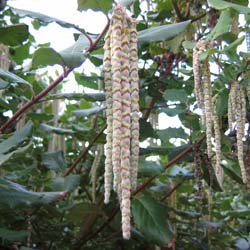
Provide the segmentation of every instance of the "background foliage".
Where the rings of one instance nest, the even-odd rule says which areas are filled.
[[[206,1],[162,0],[143,1],[135,0],[131,10],[138,21],[139,46],[140,106],[141,111],[140,128],[141,147],[140,152],[139,188],[134,192],[132,202],[133,224],[131,240],[125,241],[121,239],[120,218],[117,198],[114,194],[109,205],[103,205],[103,183],[104,157],[102,153],[98,167],[92,163],[105,143],[105,94],[103,90],[102,75],[96,72],[86,75],[84,68],[75,69],[87,59],[100,70],[102,66],[104,28],[103,34],[89,34],[79,27],[55,18],[24,10],[13,9],[7,4],[1,7],[0,20],[0,43],[8,47],[11,63],[9,67],[0,69],[0,121],[1,125],[0,150],[0,229],[1,249],[19,249],[23,250],[40,249],[173,249],[250,249],[249,232],[250,206],[248,189],[243,185],[235,151],[235,134],[227,134],[227,103],[229,91],[229,84],[232,79],[240,79],[240,84],[249,85],[249,54],[241,51],[249,28],[248,23],[250,11],[247,0],[230,1],[210,0]],[[200,124],[194,93],[194,80],[192,68],[192,52],[196,42],[202,39],[214,40],[216,45],[199,59],[209,57],[211,65],[213,94],[218,96],[216,110],[221,122],[223,161],[225,176],[223,190],[219,187],[206,154],[206,145],[204,141],[204,128]],[[45,44],[38,45],[29,31],[29,26],[22,21],[24,16],[32,17],[32,27],[38,29],[54,21],[66,29],[75,28],[75,44],[59,52]],[[78,0],[78,10],[83,11],[90,9],[108,14],[112,8],[112,1]],[[67,80],[67,74],[73,74],[78,85],[84,87],[84,91],[63,93],[61,87]],[[64,73],[53,80],[47,75],[46,66],[60,64],[64,69]],[[247,101],[245,152],[246,160],[249,156],[249,102]],[[232,32],[232,20],[240,18],[238,35]],[[202,159],[201,169],[198,175],[194,154],[199,154]],[[178,118],[182,124],[178,127],[169,126],[170,117]],[[31,61],[32,65],[28,69],[23,66]],[[41,68],[45,72],[41,77],[38,73]],[[6,54],[1,52],[1,59]]]

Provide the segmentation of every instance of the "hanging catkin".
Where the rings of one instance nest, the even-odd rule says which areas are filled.
[[[108,203],[110,198],[112,175],[113,173],[113,190],[117,192],[120,204],[122,223],[122,228],[123,238],[130,239],[130,219],[131,213],[130,208],[131,186],[134,190],[136,186],[139,150],[139,101],[138,70],[137,41],[136,22],[128,16],[125,9],[122,5],[118,4],[115,8],[110,23],[110,27],[105,37],[104,54],[104,63],[103,67],[106,95],[107,137],[106,141],[105,154],[106,158],[105,163],[105,197],[104,202]]]
[[[244,160],[243,139],[244,135],[246,110],[246,96],[245,91],[247,94],[247,90],[246,90],[236,81],[235,81],[231,84],[228,102],[228,122],[230,131],[233,131],[233,123],[235,122],[237,130],[236,129],[237,147],[237,155],[243,181],[243,183],[247,183],[248,175],[245,167]]]
[[[195,93],[198,106],[201,110],[202,114],[201,118],[202,124],[205,128],[206,135],[207,153],[208,157],[213,165],[218,182],[222,187],[223,177],[223,170],[221,166],[221,141],[220,131],[219,118],[216,112],[216,108],[215,101],[213,101],[212,95],[211,76],[209,62],[207,57],[202,61],[199,60],[199,54],[204,53],[207,48],[212,46],[203,40],[198,42],[194,48],[193,57],[194,86]],[[215,158],[214,158],[212,141],[213,135],[213,131],[214,129],[215,153]]]

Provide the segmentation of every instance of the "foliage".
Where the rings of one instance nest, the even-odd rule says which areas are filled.
[[[236,128],[228,134],[228,110],[227,106],[232,80],[236,80],[244,87],[249,87],[249,53],[242,52],[242,43],[246,40],[243,31],[249,39],[249,25],[242,21],[238,24],[240,33],[233,31],[233,20],[249,18],[248,0],[232,1],[210,0],[206,1],[162,0],[143,1],[135,0],[132,6],[133,14],[137,20],[139,57],[140,97],[140,139],[141,143],[138,181],[139,185],[132,198],[132,238],[128,241],[122,239],[120,217],[117,198],[113,194],[108,205],[103,204],[104,184],[104,158],[102,154],[100,166],[95,166],[96,178],[91,178],[94,171],[93,163],[98,151],[96,146],[105,144],[105,132],[106,122],[103,83],[103,75],[95,72],[87,75],[84,62],[88,61],[101,71],[103,54],[103,37],[107,29],[104,24],[102,34],[88,34],[78,26],[47,16],[25,10],[14,9],[7,5],[0,11],[0,43],[9,47],[12,66],[8,69],[0,69],[0,212],[0,249],[73,249],[198,249],[248,249],[250,244],[249,220],[250,213],[248,188],[243,185],[236,149]],[[193,50],[199,40],[213,41],[214,46],[199,54],[199,62],[210,61],[212,76],[212,93],[217,99],[215,110],[220,122],[222,160],[221,164],[225,173],[223,188],[219,185],[211,163],[206,154],[205,129],[197,112],[197,103],[194,93]],[[38,29],[54,21],[66,29],[73,28],[76,32],[74,45],[58,52],[47,44],[38,46],[29,26]],[[112,1],[78,0],[78,10],[83,11],[90,9],[107,14],[112,11]],[[249,101],[246,96],[246,128],[243,148],[245,164],[249,169],[249,125]],[[84,92],[62,93],[61,88],[70,73]],[[46,66],[60,64],[65,72],[52,81]],[[31,16],[32,22],[25,25],[23,16]],[[169,124],[174,117],[181,125]],[[28,60],[31,68],[24,67]],[[41,78],[37,72],[45,72]],[[58,102],[62,107],[58,113]],[[149,3],[145,10],[145,2]]]

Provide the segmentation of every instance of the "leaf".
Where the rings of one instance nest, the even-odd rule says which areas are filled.
[[[148,147],[146,148],[140,148],[140,155],[146,155],[150,154],[155,155],[165,155],[169,153],[170,147]]]
[[[168,223],[167,218],[167,210],[165,206],[160,203],[156,200],[150,197],[144,196],[145,197],[135,198],[132,202],[132,212],[135,223],[138,228],[146,237],[149,241],[153,241],[159,244],[164,245],[168,243],[173,237],[173,233]]]
[[[19,83],[24,84],[30,86],[31,86],[30,83],[16,75],[15,74],[3,69],[0,69],[0,76],[4,81],[7,84],[3,85],[0,82],[0,89],[6,88],[6,87],[10,85],[8,84],[15,83]]]
[[[159,130],[158,129],[157,134],[159,138],[160,139],[164,142],[170,142],[168,141],[172,138],[176,138],[187,139],[187,135],[182,127],[177,128],[173,128],[169,127],[169,128],[163,130]]]
[[[99,102],[105,101],[105,93],[61,93],[63,94],[59,94],[49,95],[50,96],[46,97],[46,100],[67,99],[70,100],[80,100],[85,99],[87,101],[92,102],[101,101]]]
[[[17,148],[27,140],[31,137],[33,127],[31,122],[28,122],[22,129],[15,131],[15,133],[7,139],[2,141],[0,144],[0,154],[5,154],[16,149]]]
[[[89,88],[98,90],[98,81],[100,81],[100,77],[95,75],[89,76],[84,75],[86,74],[82,74],[76,73],[75,75],[75,79],[77,82],[79,84],[85,87],[88,87]]]
[[[243,209],[239,209],[230,211],[226,211],[225,214],[227,216],[229,216],[235,218],[240,218],[249,217],[250,215],[250,209],[245,209],[245,208]]]
[[[19,206],[21,207],[25,206],[40,205],[47,204],[56,200],[64,197],[68,193],[64,192],[35,192],[27,190],[25,187],[19,184],[10,181],[1,177],[0,178],[0,207],[4,205],[6,205],[12,208]]]
[[[76,224],[78,224],[82,223],[82,219],[83,221],[88,215],[93,214],[101,214],[101,210],[94,204],[90,204],[90,203],[83,202],[83,203],[76,204],[70,209],[69,210],[67,215],[66,216],[67,219],[72,222]],[[81,220],[78,219],[81,218]]]
[[[227,46],[225,46],[224,50],[225,52],[229,52],[231,53],[232,51],[237,49],[237,47],[243,43],[245,39],[245,36],[241,36],[243,37],[240,37],[234,41],[234,42]]]
[[[83,117],[91,115],[96,114],[105,109],[105,107],[101,107],[97,106],[98,107],[93,107],[88,109],[76,110],[72,112],[72,114],[78,117]]]
[[[80,35],[75,44],[64,50],[59,52],[62,57],[64,61],[66,66],[72,67],[76,67],[83,63],[86,58],[86,55],[84,54],[84,50],[90,46],[90,43],[88,39],[84,35]]]
[[[0,237],[2,240],[15,241],[21,241],[28,237],[28,231],[22,230],[17,231],[11,230],[4,228],[0,228]]]
[[[8,26],[2,27],[0,27],[0,43],[3,43],[10,46],[16,46],[21,45],[23,41],[27,40],[29,36],[28,25],[24,24],[17,24]]]
[[[55,17],[51,17],[40,13],[27,10],[15,8],[12,7],[11,9],[20,16],[22,17],[27,16],[32,18],[37,19],[45,23],[48,23],[55,22],[61,26],[67,28],[76,27],[75,25],[64,21],[56,18]]]
[[[154,137],[155,135],[154,129],[153,128],[150,122],[149,122],[144,119],[140,119],[139,122],[140,130],[139,135],[140,133],[140,141],[142,141],[150,137]]]
[[[215,39],[223,34],[224,34],[230,31],[231,23],[231,17],[230,12],[229,10],[225,10],[223,11],[222,11],[219,19],[216,25],[209,35],[207,39],[211,41]]]
[[[51,152],[42,154],[42,164],[47,168],[56,172],[60,172],[65,170],[67,166],[64,156],[62,151],[58,151],[60,152]]]
[[[38,48],[40,49],[36,50],[33,56],[32,61],[32,66],[35,68],[40,66],[44,66],[57,64],[65,66],[64,65],[64,61],[61,55],[53,49],[51,48]]]
[[[236,4],[221,0],[208,0],[208,3],[210,7],[218,10],[223,10],[232,9],[236,11],[241,14],[250,14],[250,8],[240,5]]]
[[[191,21],[190,20],[188,21],[182,22],[180,23],[170,24],[154,27],[149,28],[138,32],[138,41],[139,45],[146,43],[153,42],[164,41],[169,40],[173,38],[177,35],[182,32],[187,28]]]
[[[57,177],[52,179],[50,184],[49,187],[54,191],[62,191],[71,192],[75,190],[78,186],[80,182],[80,176],[78,175],[70,175],[64,178],[62,177]]]
[[[99,10],[104,12],[108,12],[112,7],[112,0],[107,0],[103,1],[97,0],[78,0],[78,10],[92,9],[93,10],[97,11]]]
[[[216,112],[219,116],[223,116],[223,115],[227,114],[228,109],[227,105],[228,101],[228,96],[229,92],[226,88],[222,90],[219,94],[216,104]]]
[[[56,52],[54,49],[50,48],[40,48],[37,50],[35,52],[32,59],[32,66],[34,67],[51,65],[58,64],[64,66],[73,67],[71,68],[76,67],[83,63],[86,58],[84,51],[89,45],[89,41],[84,35],[80,35],[78,39],[75,44],[64,50],[60,52]]]
[[[179,102],[183,103],[187,102],[187,94],[185,90],[183,89],[169,89],[165,91],[163,96],[166,101],[181,101]]]
[[[0,154],[0,165],[1,165],[5,162],[9,160],[11,158],[16,155],[25,153],[31,146],[32,145],[31,143],[29,144],[28,145],[23,147],[19,147],[19,148],[15,150],[10,152],[11,153]]]
[[[66,129],[58,127],[52,126],[42,123],[40,126],[42,130],[49,132],[53,132],[57,134],[74,134],[74,131],[70,129]]]
[[[156,163],[152,161],[140,160],[139,161],[139,172],[146,176],[152,176],[160,174],[164,169],[163,167]]]

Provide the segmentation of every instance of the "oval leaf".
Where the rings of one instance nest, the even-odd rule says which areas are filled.
[[[168,223],[167,218],[167,211],[166,207],[153,198],[144,196],[133,200],[132,203],[132,211],[134,220],[136,225],[141,232],[147,237],[149,241],[153,241],[159,244],[165,245],[167,243],[173,238],[173,233]]]

